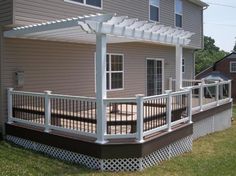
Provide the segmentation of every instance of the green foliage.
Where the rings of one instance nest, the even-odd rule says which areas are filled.
[[[204,39],[204,49],[202,50],[197,51],[195,56],[196,60],[195,62],[196,74],[200,73],[202,71],[211,66],[213,66],[214,63],[219,60],[226,56],[228,53],[222,50],[220,50],[220,48],[215,45],[215,40],[210,37],[205,36]]]

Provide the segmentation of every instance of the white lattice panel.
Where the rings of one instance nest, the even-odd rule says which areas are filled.
[[[182,154],[186,152],[188,152],[192,150],[192,142],[193,140],[192,135],[187,137],[186,137],[175,142],[147,156],[142,159],[142,167],[143,169],[154,166],[154,165],[158,164],[162,161],[167,160],[171,158]]]
[[[87,166],[88,168],[107,171],[133,171],[142,170],[148,167],[154,166],[156,164],[160,163],[161,161],[170,159],[170,158],[192,150],[192,136],[189,136],[167,146],[143,158],[138,158],[116,159],[99,159],[79,154],[49,146],[41,144],[27,140],[12,136],[7,136],[7,140],[12,142],[25,148],[30,149],[47,154],[48,155],[62,160],[80,164]]]
[[[110,159],[102,160],[102,170],[107,171],[135,171],[140,170],[140,164],[141,160],[137,158],[131,158],[127,159]]]
[[[27,140],[20,138],[8,135],[6,138],[8,140],[27,149],[29,149],[47,154],[48,155],[58,159],[74,163],[76,163],[84,165],[92,169],[100,169],[100,160],[92,157],[86,156],[81,154],[75,153],[57,148],[41,144]]]

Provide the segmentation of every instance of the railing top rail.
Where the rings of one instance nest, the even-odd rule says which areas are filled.
[[[96,98],[95,97],[91,97],[79,96],[66,95],[54,94],[50,94],[49,96],[50,98],[54,98],[69,99],[83,100],[92,101],[96,101]]]
[[[38,96],[42,97],[46,94],[42,93],[30,92],[20,91],[16,91],[14,90],[9,92],[13,95],[23,95],[34,96]]]
[[[134,97],[130,97],[132,98],[108,98],[103,100],[107,103],[135,103],[136,102],[136,98]]]
[[[190,89],[198,89],[202,87],[200,86],[207,87],[208,87],[220,85],[230,84],[232,81],[230,80],[226,81],[218,81],[217,83],[217,81],[213,83],[206,83],[198,85],[191,86],[185,87],[183,88]]]
[[[187,79],[183,79],[183,82],[196,82],[194,83],[202,82],[202,80],[195,80]],[[172,79],[172,81],[176,81],[176,79]]]
[[[86,100],[89,101],[96,101],[96,98],[95,97],[91,97],[77,96],[68,95],[52,94],[47,95],[51,98],[55,98],[70,99]],[[13,95],[24,95],[31,96],[44,97],[45,95],[45,93],[30,92],[22,91],[17,91],[13,90],[9,92]]]
[[[144,97],[144,101],[153,100],[154,99],[167,98],[168,96],[168,94],[160,94],[162,95],[157,95]]]
[[[190,90],[189,88],[189,91],[186,87],[185,90],[183,90],[176,92],[171,93],[172,96],[183,95],[184,94],[188,94]]]

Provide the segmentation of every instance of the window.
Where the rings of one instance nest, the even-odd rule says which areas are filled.
[[[160,0],[149,0],[149,14],[150,12],[149,17],[149,19],[152,21],[159,22],[159,16],[160,8],[159,10],[160,4]]]
[[[121,54],[107,54],[106,61],[106,88],[108,91],[119,90],[124,88],[124,56]],[[95,72],[95,90],[96,88],[96,70]],[[95,70],[96,68],[96,57],[95,59]]]
[[[182,73],[185,73],[185,59],[183,57],[182,62]]]
[[[182,28],[183,18],[183,7],[182,0],[175,0],[175,26],[178,27]]]
[[[66,2],[71,2],[72,3],[85,5],[94,7],[98,8],[102,8],[102,0],[63,0]]]
[[[232,73],[236,73],[236,62],[230,62],[230,72]]]
[[[123,76],[124,72],[123,65],[123,55],[109,54],[107,54],[107,68],[106,66],[107,74],[107,90],[123,89]]]

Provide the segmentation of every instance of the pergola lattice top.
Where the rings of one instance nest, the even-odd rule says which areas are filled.
[[[184,46],[189,44],[191,40],[190,39],[194,33],[177,28],[170,27],[146,21],[140,21],[135,18],[129,18],[126,16],[117,16],[114,14],[97,14],[95,15],[81,16],[74,18],[70,18],[58,20],[37,24],[20,27],[13,28],[13,29],[4,33],[4,36],[10,38],[27,38],[47,40],[58,41],[63,41],[87,43],[96,43],[96,38],[94,34],[99,33],[107,34],[108,38],[108,43],[116,43],[137,41],[147,41],[157,43],[173,45],[182,45]]]

